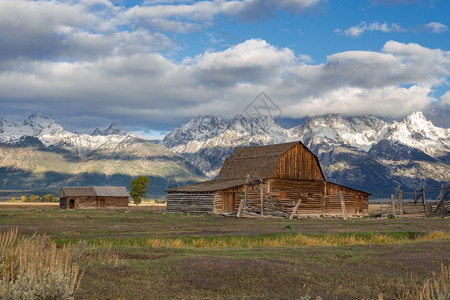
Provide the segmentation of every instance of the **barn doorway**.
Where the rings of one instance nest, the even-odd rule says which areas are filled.
[[[74,209],[75,207],[75,199],[70,199],[69,202],[69,209]]]
[[[223,204],[223,213],[231,213],[235,211],[235,193],[224,193]]]

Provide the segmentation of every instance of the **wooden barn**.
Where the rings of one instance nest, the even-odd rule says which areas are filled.
[[[318,159],[301,141],[281,144],[262,146],[254,146],[237,148],[231,156],[226,159],[216,180],[187,185],[167,190],[167,212],[230,214],[236,213],[238,217],[242,215],[282,215],[291,217],[295,216],[329,216],[360,217],[368,214],[369,193],[361,191],[326,181]]]
[[[124,186],[93,186],[91,187],[62,187],[59,192],[60,204],[60,208],[64,209],[87,208],[125,207],[127,207],[129,203],[129,194],[127,190]]]

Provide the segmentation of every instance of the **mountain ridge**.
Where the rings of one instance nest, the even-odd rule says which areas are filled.
[[[124,185],[128,187],[134,177],[142,175],[149,177],[151,182],[148,196],[159,197],[165,195],[164,190],[180,183],[198,182],[205,179],[204,174],[181,156],[168,149],[164,145],[152,143],[121,129],[114,122],[105,130],[95,130],[92,135],[69,132],[50,118],[40,113],[34,113],[21,124],[13,123],[0,118],[0,189],[27,189],[58,190],[61,186],[106,185]]]
[[[311,117],[302,124],[288,129],[282,128],[270,117],[253,118],[249,119],[238,114],[227,123],[222,121],[221,127],[217,130],[213,127],[203,129],[203,139],[197,139],[188,132],[197,124],[202,123],[202,116],[195,117],[195,123],[190,121],[171,132],[161,141],[164,145],[186,158],[212,179],[216,176],[224,160],[239,146],[274,144],[296,140],[301,141],[318,156],[327,178],[341,184],[371,190],[378,196],[387,197],[393,186],[400,185],[408,187],[419,184],[438,185],[439,182],[450,181],[450,174],[444,170],[448,167],[450,152],[450,130],[434,126],[421,112],[414,112],[407,116],[400,122],[395,121],[388,123],[374,116],[365,116],[345,117],[335,114]],[[367,170],[377,170],[370,175]],[[178,140],[175,136],[184,138]],[[380,183],[386,187],[380,188]]]

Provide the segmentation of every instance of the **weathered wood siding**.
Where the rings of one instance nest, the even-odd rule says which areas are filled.
[[[80,208],[95,208],[118,207],[127,207],[129,203],[129,197],[107,197],[85,196],[78,196],[76,197],[66,197],[60,198],[60,208],[65,209],[69,209],[69,203],[70,199],[75,199],[74,207],[75,209]]]
[[[105,207],[127,207],[129,204],[129,198],[127,197],[98,197],[99,206],[99,208],[101,203],[105,202]]]
[[[333,198],[339,198],[339,192],[342,191],[344,195],[345,202],[347,208],[347,199],[351,196],[353,196],[353,203],[350,209],[348,207],[346,211],[350,214],[353,212],[361,213],[362,215],[367,216],[369,207],[369,194],[365,192],[356,190],[330,182],[325,182],[325,194]]]
[[[214,213],[214,193],[210,192],[200,193],[167,193],[167,212],[190,213]]]
[[[313,154],[300,144],[297,144],[281,156],[280,160],[274,173],[271,179],[289,179],[312,180],[325,180],[321,171],[320,166],[317,159]]]
[[[68,207],[67,199],[65,197],[61,197],[60,199],[59,206],[62,209],[67,209]]]
[[[343,191],[344,195],[344,199],[347,215],[354,216],[368,215],[368,197],[366,193],[323,181],[296,180],[276,179],[265,181],[263,188],[264,193],[270,200],[285,204],[294,205],[299,199],[301,195],[303,199],[297,211],[297,216],[319,215],[330,216],[342,216],[342,209],[339,195],[339,191]],[[241,201],[245,198],[244,185],[236,188],[214,192],[214,213],[220,214],[224,212],[224,196],[230,193],[234,193],[235,200],[234,202],[235,206],[233,210],[237,211]],[[254,185],[248,185],[247,201],[251,203],[256,203],[254,207],[258,207],[261,195],[259,189]],[[328,193],[333,194],[325,194],[326,188]]]

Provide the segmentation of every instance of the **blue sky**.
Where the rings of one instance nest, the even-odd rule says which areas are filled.
[[[0,0],[0,117],[12,121],[20,121],[36,110],[51,117],[70,131],[88,132],[115,122],[122,128],[149,136],[159,136],[199,114],[211,114],[227,119],[244,112],[245,107],[263,90],[281,110],[280,118],[288,125],[313,115],[337,113],[349,116],[371,114],[387,119],[401,119],[409,113],[419,110],[439,126],[449,127],[450,97],[449,87],[450,67],[450,34],[448,16],[450,1],[438,0],[374,0],[362,1],[282,0],[184,1],[162,0],[131,1],[121,0],[74,0],[52,1]]]

